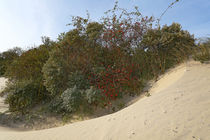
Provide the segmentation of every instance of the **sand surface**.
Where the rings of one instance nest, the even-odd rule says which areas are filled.
[[[8,105],[4,104],[5,97],[0,97],[0,113],[2,113],[8,110]],[[5,88],[7,79],[0,77],[0,92]],[[1,129],[0,128],[0,130],[1,130]]]
[[[156,83],[154,85],[150,91],[151,96],[143,98],[126,108],[118,112],[105,116],[90,120],[75,123],[56,128],[34,131],[17,131],[6,128],[0,127],[0,140],[131,140],[204,140],[210,140],[210,64],[201,64],[197,62],[190,61],[175,68],[167,73]]]

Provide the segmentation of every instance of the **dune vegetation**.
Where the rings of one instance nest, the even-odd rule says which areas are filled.
[[[160,26],[154,17],[143,16],[136,6],[133,12],[128,12],[124,9],[119,8],[117,2],[113,9],[107,11],[100,21],[92,21],[89,17],[85,18],[79,17],[72,17],[72,21],[70,25],[73,28],[66,32],[60,34],[58,38],[54,41],[47,37],[43,37],[41,45],[24,51],[19,48],[15,48],[7,51],[0,54],[0,74],[9,80],[7,87],[3,92],[8,94],[6,101],[9,105],[9,111],[24,115],[28,114],[30,110],[39,105],[45,106],[45,110],[58,114],[66,115],[80,112],[87,113],[92,111],[96,108],[106,108],[112,107],[112,103],[127,95],[131,96],[140,95],[143,89],[149,80],[156,79],[168,69],[177,65],[192,57],[196,60],[203,62],[210,60],[210,43],[209,39],[199,43],[195,43],[196,40],[192,34],[182,28],[179,23],[175,23],[168,25]]]

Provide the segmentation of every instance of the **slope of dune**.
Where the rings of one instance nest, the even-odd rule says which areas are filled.
[[[0,140],[130,140],[128,139],[137,140],[210,140],[210,64],[201,64],[197,62],[190,61],[175,68],[164,75],[154,85],[150,91],[151,96],[143,98],[126,108],[118,112],[105,116],[90,120],[75,123],[60,127],[36,131],[17,131],[6,128],[0,127]]]
[[[4,97],[0,97],[0,114],[2,112],[6,112],[4,111],[8,110],[8,105],[4,104],[5,97],[4,99]],[[5,88],[7,79],[3,78],[0,77],[0,92]]]

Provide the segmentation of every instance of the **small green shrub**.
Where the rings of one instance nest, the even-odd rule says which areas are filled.
[[[66,110],[65,111],[68,113],[75,112],[80,108],[83,98],[82,95],[83,97],[81,90],[79,90],[75,85],[73,88],[69,88],[64,91],[61,95],[62,103],[62,108]]]
[[[65,109],[64,109],[62,104],[63,102],[63,101],[60,96],[58,96],[56,97],[50,101],[49,108],[50,111],[56,113],[65,113]]]
[[[86,99],[89,105],[90,104],[96,104],[100,103],[101,99],[101,91],[97,89],[95,89],[92,85],[90,88],[85,91]]]
[[[89,105],[96,105],[101,104],[101,97],[100,90],[98,90],[91,86],[89,89],[83,90],[77,88],[77,86],[72,87],[74,88],[69,88],[62,93],[62,94],[57,96],[50,102],[49,109],[52,112],[58,113],[62,113],[63,115],[75,112],[81,110],[79,109],[83,109],[83,111],[90,111],[91,107],[90,109]]]

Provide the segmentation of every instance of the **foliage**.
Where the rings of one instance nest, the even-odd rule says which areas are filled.
[[[91,60],[85,57],[89,54],[84,51],[80,53],[75,49],[75,52],[74,50],[70,51],[70,45],[69,48],[65,47],[59,48],[57,48],[51,52],[50,57],[44,66],[42,72],[43,70],[45,81],[45,86],[47,87],[48,91],[52,93],[52,95],[54,95],[61,94],[64,90],[68,88],[73,88],[74,84],[82,88],[81,86],[83,86],[83,88],[87,88],[84,86],[88,85],[87,82],[85,74],[86,69],[85,68],[89,66],[86,62],[90,61]],[[78,82],[81,81],[81,83]]]
[[[76,71],[76,72],[71,74],[68,79],[69,79],[67,85],[69,86],[67,87],[74,88],[72,87],[77,86],[78,89],[82,89],[84,90],[89,88],[90,86],[89,79],[88,81],[87,77],[84,77],[86,76],[81,73],[81,72]]]
[[[97,89],[95,89],[92,85],[90,88],[85,91],[86,101],[87,99],[88,104],[99,104],[101,101],[101,91]]]
[[[63,92],[60,96],[56,96],[50,103],[49,107],[50,111],[57,113],[67,114],[72,113],[78,111],[82,110],[80,109],[86,110],[90,109],[90,106],[88,105],[94,105],[103,104],[101,101],[100,90],[96,89],[95,88],[91,86],[89,89],[83,90],[77,88],[77,86],[72,87],[74,88],[69,88]]]
[[[194,45],[194,38],[187,31],[183,31],[180,25],[175,23],[170,26],[159,27],[156,29],[152,29],[153,17],[144,17],[135,6],[135,12],[128,12],[124,9],[118,7],[117,2],[113,9],[106,12],[106,16],[102,18],[102,22],[90,22],[89,18],[73,17],[72,22],[73,29],[59,37],[59,40],[55,49],[53,49],[48,60],[42,70],[44,74],[45,84],[49,92],[51,92],[54,97],[60,96],[64,93],[67,94],[67,89],[72,89],[75,85],[79,91],[86,91],[83,95],[89,96],[91,92],[95,96],[98,90],[101,93],[96,97],[101,102],[105,104],[122,96],[125,94],[138,93],[141,91],[142,87],[146,81],[155,77],[155,78],[166,69],[182,61],[191,54],[191,50]],[[89,103],[91,103],[92,99],[87,98]]]
[[[43,83],[42,68],[44,64],[47,60],[49,56],[50,46],[49,47],[49,42],[50,41],[45,38],[43,38],[43,42],[45,39],[45,44],[40,45],[38,48],[34,48],[30,49],[29,50],[22,53],[18,58],[14,59],[8,67],[6,72],[5,74],[6,76],[9,80],[9,85],[4,92],[9,93],[11,93],[10,94],[7,99],[9,105],[10,111],[19,111],[23,113],[36,104],[45,101],[49,94],[45,87]]]
[[[65,33],[60,34],[56,42],[52,42],[47,36],[42,38],[43,44],[37,48],[31,49],[25,52],[12,62],[6,73],[9,79],[18,83],[22,82],[31,81],[31,83],[21,86],[17,86],[19,90],[14,92],[11,87],[12,94],[8,98],[12,110],[28,109],[36,103],[44,100],[43,96],[50,94],[50,103],[49,107],[51,111],[58,113],[72,113],[89,108],[90,106],[107,105],[112,101],[124,96],[126,94],[137,94],[141,92],[142,88],[147,81],[151,79],[156,78],[167,69],[177,64],[182,62],[190,56],[195,47],[194,38],[189,32],[182,30],[181,25],[176,23],[166,26],[153,28],[154,18],[152,17],[143,16],[136,6],[134,11],[130,12],[118,7],[117,1],[114,8],[106,12],[104,17],[98,22],[92,22],[89,18],[84,18],[77,16],[72,18],[72,23],[68,25],[73,26],[71,30]],[[27,94],[28,86],[35,91]],[[40,91],[40,87],[43,89],[38,96],[36,91]],[[32,95],[37,100],[31,100]],[[169,6],[170,7],[175,4],[178,0]],[[17,109],[13,106],[17,104]]]
[[[18,58],[11,63],[6,72],[6,76],[11,79],[20,80],[41,80],[42,78],[42,72],[41,74],[42,67],[48,58],[49,57],[48,50],[48,49],[44,47],[40,47],[38,48],[33,48],[25,52]]]
[[[167,26],[166,25],[161,28],[149,30],[148,31],[141,43],[144,49],[149,54],[152,58],[150,63],[154,70],[153,75],[155,76],[162,72],[174,65],[181,62],[185,59],[189,57],[190,54],[192,54],[194,46],[195,46],[194,41],[195,41],[193,36],[189,34],[190,33],[181,29],[181,25],[176,23],[171,24],[173,25]]]
[[[64,108],[67,113],[70,112],[74,112],[78,110],[81,104],[82,100],[82,94],[80,90],[78,90],[78,89],[75,85],[73,88],[69,88],[64,91],[61,95],[61,98],[63,102],[62,103],[63,108]]]
[[[41,94],[47,91],[46,90],[46,89],[42,87],[36,83],[33,83],[33,81],[22,81],[24,82],[20,82],[10,83],[10,86],[5,90],[8,92],[8,96],[6,100],[6,101],[9,105],[9,110],[13,112],[17,111],[20,112],[24,113],[28,111],[28,109],[32,107],[41,101],[39,100],[42,99],[42,101],[47,98],[47,95]]]
[[[148,31],[147,30],[152,28],[152,25],[154,21],[153,17],[143,16],[139,11],[138,7],[135,7],[135,11],[129,12],[125,9],[119,8],[118,6],[118,2],[116,2],[113,9],[109,10],[105,12],[106,16],[102,18],[102,22],[104,25],[104,32],[102,37],[104,46],[109,48],[118,47],[123,48],[125,52],[130,53],[132,47],[137,47],[142,39],[144,34]]]
[[[104,25],[97,22],[91,22],[87,24],[86,31],[85,30],[89,43],[88,41],[89,45],[96,46],[96,45],[101,43],[101,36],[103,32]]]
[[[16,48],[10,49],[9,50],[2,53],[0,53],[0,76],[4,75],[8,66],[14,61],[12,60],[14,60],[20,56],[23,52],[24,51],[20,48],[18,47],[14,47]]]
[[[200,61],[202,63],[206,62],[204,61],[209,61],[210,59],[210,38],[206,38],[208,39],[204,40],[204,42],[200,42],[198,45],[198,47],[197,47],[193,57],[194,59],[195,60]]]
[[[135,77],[132,74],[133,70],[133,66],[126,66],[123,64],[118,68],[117,66],[109,65],[103,70],[99,73],[95,73],[99,75],[95,75],[94,73],[89,75],[89,78],[92,84],[96,87],[103,93],[103,97],[102,99],[114,100],[115,99],[118,97],[122,97],[123,96],[122,93],[124,93],[126,89],[130,89],[128,90],[132,91],[131,87],[132,87],[131,81],[135,81]]]
[[[65,113],[65,109],[63,108],[62,103],[63,102],[60,96],[58,96],[54,98],[49,102],[49,107],[48,105],[49,111],[56,113]]]
[[[4,60],[1,56],[0,59],[0,76],[4,75],[4,74],[6,70],[6,66],[5,65]]]

